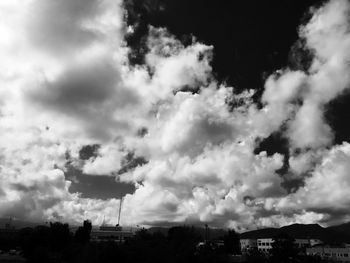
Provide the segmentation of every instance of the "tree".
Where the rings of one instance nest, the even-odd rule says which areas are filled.
[[[230,229],[224,237],[224,242],[225,252],[229,254],[239,254],[241,253],[240,248],[239,237],[235,230],[231,229]]]
[[[168,234],[169,249],[174,255],[174,262],[194,262],[194,255],[196,250],[196,246],[201,239],[199,235],[196,232],[194,227],[180,226],[176,226],[178,227],[173,227],[169,229]]]
[[[71,242],[72,236],[69,229],[69,225],[58,222],[52,223],[50,221],[50,240],[51,248],[55,251],[60,251],[64,248],[68,246]]]
[[[272,262],[284,263],[295,262],[298,253],[298,249],[295,243],[294,244],[295,239],[290,236],[284,233],[282,233],[272,239],[275,241],[272,244],[271,254],[271,258]]]
[[[266,255],[261,252],[257,250],[253,250],[247,255],[246,262],[249,263],[261,263],[268,262],[268,258],[267,260]]]
[[[90,240],[90,236],[92,228],[92,225],[90,221],[89,220],[85,220],[82,227],[80,227],[76,230],[74,238],[76,242],[84,244],[88,243]]]

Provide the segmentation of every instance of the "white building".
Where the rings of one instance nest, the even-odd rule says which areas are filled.
[[[274,242],[273,238],[259,238],[261,239],[257,239],[257,244],[258,250],[262,252],[267,253],[272,249],[272,243]]]
[[[123,231],[121,227],[115,226],[108,226],[102,225],[98,230],[94,229],[91,232],[91,241],[98,242],[107,241],[120,242],[124,242],[135,234],[134,232],[130,230],[128,231],[124,230]]]
[[[240,239],[240,243],[241,251],[242,253],[246,253],[255,249],[257,249],[257,239]]]
[[[298,249],[304,249],[302,248],[310,247],[311,246],[310,241],[310,239],[295,239],[294,243],[295,243]]]
[[[318,245],[324,243],[319,239],[309,239],[310,243],[310,247],[312,247],[316,245]]]
[[[335,247],[319,246],[315,246],[317,247],[306,248],[306,254],[312,256],[318,256],[322,258],[324,260],[336,261],[343,262],[350,262],[350,247]]]
[[[263,238],[255,239],[251,238],[248,238],[244,239],[240,239],[240,244],[242,253],[246,253],[250,251],[251,250],[256,249],[261,252],[268,253],[269,253],[272,248],[272,245],[274,241],[273,238]],[[305,252],[305,248],[311,247],[318,244],[322,244],[322,241],[318,239],[295,239],[294,242],[299,250],[303,252]]]

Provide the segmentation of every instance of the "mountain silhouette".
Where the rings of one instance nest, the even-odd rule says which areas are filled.
[[[340,225],[328,227],[323,227],[317,224],[294,224],[286,226],[279,228],[269,228],[261,229],[245,232],[240,234],[240,238],[268,238],[276,236],[282,233],[288,234],[294,238],[316,238],[321,240],[326,243],[350,243],[350,223],[346,223]]]

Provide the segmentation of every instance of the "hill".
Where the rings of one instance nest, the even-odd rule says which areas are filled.
[[[40,223],[15,219],[10,220],[9,218],[0,218],[0,229],[3,228],[5,228],[5,225],[11,221],[11,226],[16,227],[14,228],[18,229],[26,227],[34,227],[40,224]]]
[[[285,233],[295,238],[317,238],[327,243],[340,243],[344,242],[346,243],[350,243],[350,222],[345,224],[325,228],[317,224],[294,224],[286,226],[279,228],[268,228],[245,232],[240,234],[240,238],[264,238],[273,237],[281,233]]]
[[[223,229],[214,228],[210,228],[209,231],[209,239],[217,239],[223,237],[226,233],[227,235],[227,230]],[[159,232],[165,235],[167,235],[168,231],[171,228],[169,227],[152,227],[146,230],[150,233],[154,233]],[[194,227],[194,231],[200,236],[203,238],[205,237],[205,228],[199,227]]]

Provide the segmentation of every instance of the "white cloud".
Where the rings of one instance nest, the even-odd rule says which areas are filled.
[[[112,1],[108,0],[98,1],[94,0],[80,1],[66,1],[62,0],[54,1],[35,0],[30,6],[27,11],[26,30],[28,39],[33,43],[33,46],[41,51],[44,50],[60,56],[75,55],[82,49],[98,42],[104,41],[108,34],[113,34],[120,41],[120,33],[123,23],[121,18],[122,16],[121,1]],[[109,40],[113,40],[113,36],[108,36]]]
[[[100,175],[112,175],[118,171],[121,167],[122,161],[125,155],[120,149],[113,146],[102,146],[98,151],[97,157],[91,158],[85,162],[82,168],[82,171],[87,174]]]
[[[296,213],[299,211],[308,211],[308,213],[313,213],[322,219],[323,221],[334,224],[343,222],[348,216],[348,209],[350,201],[348,194],[350,183],[348,175],[350,155],[350,144],[344,142],[342,145],[334,146],[331,150],[323,151],[321,159],[318,163],[312,170],[307,178],[305,178],[305,185],[296,192],[279,200],[276,200],[276,207],[281,211],[292,211]]]
[[[300,30],[301,34],[306,40],[306,46],[313,51],[314,57],[306,87],[307,89],[303,96],[305,101],[296,116],[295,121],[291,123],[289,133],[294,147],[310,147],[315,148],[328,145],[332,142],[332,132],[330,128],[323,119],[323,106],[350,87],[349,66],[350,56],[349,52],[350,44],[349,23],[348,19],[350,11],[350,7],[348,2],[344,0],[336,0],[328,3],[315,12],[310,22]]]
[[[320,108],[321,106],[314,103],[310,101],[304,100],[304,104],[299,110],[296,115],[294,121],[291,122],[289,126],[288,135],[293,146],[297,148],[303,148],[305,147],[316,148],[328,145],[332,142],[333,136],[332,131],[328,124],[326,124],[323,118],[323,112]]]

